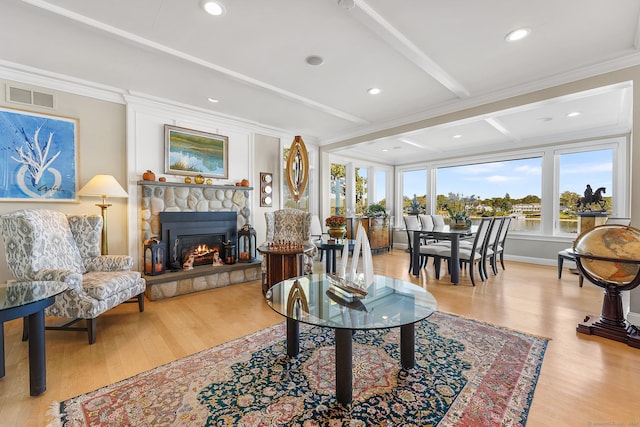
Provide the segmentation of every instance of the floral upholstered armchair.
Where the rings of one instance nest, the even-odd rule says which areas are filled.
[[[311,214],[307,212],[295,209],[286,208],[272,212],[265,212],[266,226],[266,240],[262,245],[283,241],[307,244],[312,244],[311,237]],[[314,247],[313,251],[304,254],[304,274],[310,274],[313,272],[313,260],[318,249]],[[263,272],[267,270],[263,260]]]
[[[65,282],[69,289],[56,297],[55,303],[45,310],[45,315],[72,319],[62,327],[46,327],[52,329],[87,330],[90,345],[96,342],[96,320],[98,315],[136,296],[140,313],[144,310],[144,295],[146,284],[139,271],[131,271],[134,259],[125,255],[101,255],[102,218],[97,215],[66,215],[57,211],[42,209],[26,209],[2,215],[0,219],[8,267],[15,278],[20,281],[41,280]],[[86,319],[87,328],[75,328],[69,327],[82,319]]]

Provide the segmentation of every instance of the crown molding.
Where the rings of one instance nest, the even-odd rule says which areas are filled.
[[[40,87],[61,91],[92,98],[121,104],[125,103],[123,90],[117,88],[99,84],[93,82],[39,69],[32,67],[3,60],[0,59],[0,78]]]

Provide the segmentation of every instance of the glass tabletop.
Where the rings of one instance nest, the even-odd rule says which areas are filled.
[[[417,322],[431,315],[436,309],[436,300],[429,292],[414,284],[398,279],[376,275],[374,282],[366,289],[368,293],[364,297],[351,300],[341,298],[329,290],[331,285],[326,274],[314,274],[285,280],[272,286],[266,294],[267,303],[278,313],[288,318],[312,325],[343,329],[372,329],[397,327]]]
[[[57,281],[9,281],[6,283],[0,283],[0,310],[17,307],[45,299],[59,294],[67,289],[67,284]]]

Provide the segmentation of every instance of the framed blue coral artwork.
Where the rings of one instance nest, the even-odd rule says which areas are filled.
[[[78,123],[76,119],[18,110],[8,109],[0,107],[0,201],[77,201],[77,171]]]

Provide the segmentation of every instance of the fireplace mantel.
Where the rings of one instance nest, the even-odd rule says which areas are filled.
[[[136,183],[141,186],[148,185],[158,186],[163,187],[179,187],[202,188],[206,188],[226,190],[253,190],[253,187],[244,186],[228,185],[214,185],[189,183],[189,184],[182,182],[168,182],[141,180]]]

